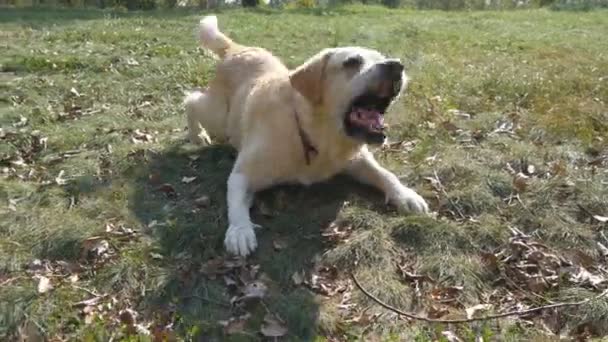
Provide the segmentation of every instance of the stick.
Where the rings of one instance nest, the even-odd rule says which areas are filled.
[[[402,316],[415,320],[433,323],[446,323],[459,324],[480,321],[490,320],[512,316],[519,316],[547,309],[571,306],[579,306],[596,300],[608,294],[608,289],[596,296],[591,298],[588,298],[578,302],[562,303],[557,303],[523,310],[511,311],[499,314],[463,319],[435,319],[424,317],[411,313],[405,312],[390,305],[383,302],[365,289],[361,285],[352,272],[351,276],[356,286],[368,297],[381,306]]]

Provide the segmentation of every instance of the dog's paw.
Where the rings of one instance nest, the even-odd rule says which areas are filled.
[[[400,186],[399,188],[394,191],[390,196],[389,194],[389,199],[397,208],[400,212],[419,213],[428,213],[429,209],[428,205],[424,199],[417,193],[413,190],[404,186]]]
[[[228,252],[245,257],[253,252],[257,247],[257,241],[253,224],[250,223],[245,225],[237,225],[231,224],[226,233],[224,243]]]

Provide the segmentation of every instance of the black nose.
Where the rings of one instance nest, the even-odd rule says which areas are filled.
[[[397,60],[389,60],[385,62],[384,61],[383,66],[388,74],[394,79],[400,79],[402,73],[404,69],[404,66]]]

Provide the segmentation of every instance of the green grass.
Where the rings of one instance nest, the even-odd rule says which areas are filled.
[[[293,272],[312,269],[314,261],[339,268],[338,281],[347,281],[350,271],[385,301],[425,315],[434,303],[426,296],[416,297],[413,284],[402,279],[398,266],[435,279],[437,287],[463,286],[452,314],[462,316],[465,308],[480,303],[502,303],[508,290],[527,305],[579,299],[598,292],[567,281],[536,295],[503,282],[508,277],[484,263],[484,254],[508,249],[513,226],[572,261],[574,253],[586,255],[591,273],[606,275],[596,242],[607,244],[608,227],[591,216],[608,216],[608,175],[606,159],[608,143],[608,12],[567,13],[542,10],[503,12],[451,12],[388,10],[375,7],[348,7],[331,11],[289,12],[228,10],[218,14],[221,28],[237,41],[267,47],[293,67],[324,47],[355,44],[375,48],[404,60],[412,82],[408,93],[389,115],[392,141],[414,142],[406,147],[377,151],[377,158],[423,195],[438,214],[437,219],[403,216],[384,205],[381,194],[341,177],[309,188],[281,187],[261,193],[252,217],[265,228],[258,233],[259,249],[249,262],[259,265],[270,290],[265,300],[269,310],[284,318],[289,329],[288,340],[358,339],[437,341],[448,327],[466,341],[481,333],[492,340],[548,340],[547,328],[512,319],[455,327],[414,323],[396,319],[350,287],[357,314],[368,306],[370,313],[385,313],[373,324],[348,323],[354,313],[342,313],[338,306],[343,294],[327,298],[292,284]],[[79,340],[125,339],[118,323],[118,311],[129,308],[139,313],[138,322],[160,324],[171,321],[178,339],[256,340],[261,317],[250,320],[245,333],[224,336],[218,321],[230,318],[230,295],[221,277],[209,280],[199,269],[213,257],[223,256],[223,235],[226,227],[225,184],[236,153],[221,145],[200,149],[185,143],[185,121],[181,103],[185,89],[204,85],[213,73],[214,60],[197,48],[193,32],[201,13],[185,12],[124,14],[96,11],[62,11],[4,10],[0,14],[0,123],[3,128],[0,151],[0,338],[11,340],[29,329],[53,338]],[[588,306],[561,310],[562,333],[587,327],[595,336],[605,336],[608,323],[608,299]],[[110,296],[102,298],[104,317],[87,324],[80,308],[71,304],[92,297],[83,289]],[[106,261],[81,259],[85,239],[103,234],[112,253]],[[517,171],[529,163],[536,168],[519,199],[507,200],[515,191],[507,162]],[[349,239],[330,244],[319,233],[332,222],[353,228]],[[107,223],[136,230],[138,234],[127,239],[105,235]],[[35,273],[50,277],[54,290],[38,294]],[[499,122],[516,122],[520,125],[513,134],[493,133]],[[134,144],[135,129],[152,135],[154,141]],[[176,197],[157,190],[161,183],[172,183]],[[207,207],[197,208],[194,200],[206,194],[211,199]],[[289,248],[274,250],[273,241],[282,238]],[[36,258],[49,268],[45,271],[30,266]],[[453,108],[469,113],[470,120],[452,114]],[[180,180],[189,176],[198,177],[188,185]],[[65,184],[54,181],[62,170]],[[79,280],[72,284],[68,277],[76,272]],[[436,174],[442,186],[432,185]],[[26,125],[14,125],[26,117]],[[68,268],[80,263],[79,271]]]

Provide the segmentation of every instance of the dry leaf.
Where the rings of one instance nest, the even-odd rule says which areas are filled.
[[[198,198],[194,201],[197,207],[202,208],[208,207],[210,203],[210,199],[209,196],[204,195]]]
[[[264,321],[261,327],[260,332],[266,337],[281,337],[287,334],[288,330],[284,323],[278,320],[277,318],[270,314],[265,314]]]
[[[431,298],[435,300],[443,302],[447,302],[454,301],[459,293],[462,292],[463,288],[462,286],[450,286],[452,287],[438,288],[437,288],[431,291]]]
[[[260,299],[264,298],[268,289],[266,285],[260,281],[254,281],[254,282],[247,284],[243,290],[243,296],[239,299]]]
[[[476,312],[479,311],[483,311],[488,310],[492,308],[492,305],[490,304],[478,304],[474,306],[466,309],[467,319],[470,319],[474,317]]]
[[[153,172],[148,176],[148,180],[150,184],[156,185],[161,183],[161,177],[159,173],[155,172]]]
[[[247,321],[247,320],[250,316],[250,314],[245,314],[245,315],[238,317],[233,317],[226,321],[219,321],[218,323],[224,327],[224,332],[229,335],[242,332],[244,331]]]
[[[59,185],[63,185],[67,184],[67,180],[63,178],[63,176],[65,172],[64,170],[61,170],[58,175],[55,179],[56,184]]]
[[[522,193],[526,191],[528,185],[528,181],[529,177],[523,173],[520,172],[515,175],[513,179],[513,186],[515,189],[517,193]]]
[[[163,255],[159,254],[160,253],[151,252],[150,255],[151,258],[157,260],[162,260],[164,258]]]
[[[295,285],[297,286],[301,285],[304,281],[304,276],[302,272],[298,271],[296,271],[292,276],[292,280]]]
[[[37,287],[38,293],[45,293],[53,289],[53,286],[48,278],[44,276],[40,276],[38,285]]]
[[[76,97],[80,97],[81,95],[73,86],[70,90],[70,93]]]
[[[283,249],[287,248],[288,244],[287,240],[284,238],[275,238],[273,241],[273,246],[276,251],[279,251]]]
[[[604,216],[597,215],[593,215],[593,218],[598,221],[604,223],[608,222],[608,217]]]
[[[194,181],[197,177],[195,176],[191,177],[183,177],[181,181],[186,184],[188,184]]]
[[[576,274],[571,274],[570,280],[574,283],[581,285],[590,285],[596,287],[606,281],[604,277],[597,275],[592,274],[583,267],[578,267]]]
[[[165,183],[163,184],[156,189],[159,191],[164,192],[167,196],[171,197],[176,195],[177,194],[176,191],[172,185],[168,183]]]

